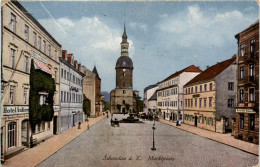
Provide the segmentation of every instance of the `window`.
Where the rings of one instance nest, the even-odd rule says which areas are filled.
[[[38,45],[40,51],[41,49],[41,38],[42,37],[38,36]]]
[[[254,102],[255,101],[254,94],[254,88],[250,88],[249,91],[249,98],[250,102]]]
[[[211,109],[212,105],[212,98],[209,98],[209,106]]]
[[[72,80],[72,74],[70,72],[70,76],[69,77],[71,82]]]
[[[249,69],[250,73],[250,77],[253,77],[254,75],[254,64],[250,64],[249,66],[250,70]]]
[[[73,74],[73,83],[75,83],[75,76]]]
[[[47,41],[43,40],[43,51],[46,55],[46,42]]]
[[[66,79],[66,70],[64,70],[64,79]]]
[[[240,79],[243,79],[244,77],[244,67],[240,67]]]
[[[16,146],[16,122],[10,122],[8,125],[8,148],[15,146]]]
[[[212,91],[212,83],[210,83],[210,91]]]
[[[202,92],[202,85],[200,85],[200,92]]]
[[[234,82],[229,82],[228,85],[228,89],[229,91],[233,91],[234,89]]]
[[[250,130],[254,130],[255,128],[255,115],[253,114],[248,115],[250,116]]]
[[[61,69],[61,76],[63,79],[63,69]]]
[[[14,32],[16,32],[16,17],[12,12],[11,15],[11,23],[10,21],[11,26],[11,30]]]
[[[24,88],[24,104],[27,104],[27,98],[28,92],[28,88]]]
[[[37,36],[36,32],[33,32],[33,35],[34,47],[37,47],[37,38],[36,40]]]
[[[193,100],[191,98],[191,107],[193,107]]]
[[[64,90],[64,102],[66,102],[66,92]]]
[[[206,109],[206,104],[207,100],[205,98],[204,100],[204,106]]]
[[[42,131],[45,131],[45,122],[42,122]]]
[[[11,49],[11,68],[13,68],[14,70],[15,66],[15,50],[13,49]]]
[[[195,100],[195,107],[197,107],[197,97]]]
[[[69,75],[70,76],[68,71],[67,73],[67,80],[70,81]]]
[[[46,104],[47,94],[48,93],[40,93],[40,105]]]
[[[51,56],[51,45],[49,45],[48,48],[48,54],[50,58]]]
[[[244,129],[244,114],[240,114],[240,129]]]
[[[67,92],[67,102],[69,102],[69,92]]]
[[[195,86],[195,93],[197,93],[197,86]]]
[[[29,60],[28,56],[25,56],[25,72],[28,73],[29,71]]]
[[[245,55],[245,44],[241,44],[243,45],[240,45],[240,55],[243,56]]]
[[[187,107],[187,99],[185,99],[185,107]]]
[[[62,103],[63,101],[63,91],[61,91],[61,99],[60,99]]]
[[[254,39],[250,41],[250,50],[251,56],[254,56],[255,52],[255,39]]]
[[[55,50],[55,61],[57,61],[57,50]]]
[[[125,100],[123,100],[122,103],[125,104]]]
[[[204,91],[207,91],[207,84],[205,84],[204,87]]]
[[[25,40],[28,41],[29,41],[29,26],[25,25]]]
[[[234,99],[228,99],[228,107],[234,107]]]
[[[123,90],[123,94],[127,93],[125,92],[127,91]]]
[[[190,88],[188,88],[188,94],[190,94]]]
[[[191,93],[193,93],[193,86],[191,89]]]
[[[199,108],[201,108],[202,104],[202,99],[199,99]]]
[[[14,102],[14,86],[10,86],[10,95],[9,100],[10,104],[13,104]]]
[[[244,90],[242,88],[240,91],[240,101],[241,103],[244,102]]]
[[[70,102],[72,102],[72,98],[71,100],[72,97],[70,92],[69,94],[69,98],[70,96],[69,101]]]

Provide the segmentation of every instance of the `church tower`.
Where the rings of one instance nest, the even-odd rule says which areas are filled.
[[[124,26],[124,31],[122,36],[121,49],[121,55],[118,59],[116,63],[115,69],[116,71],[116,88],[110,92],[111,113],[128,113],[133,112],[133,68],[133,63],[130,57],[128,52],[129,44],[127,40],[127,37],[125,25]]]

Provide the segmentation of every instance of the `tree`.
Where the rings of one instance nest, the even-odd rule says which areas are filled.
[[[110,103],[109,102],[105,102],[105,106],[104,109],[105,111],[110,110]]]
[[[89,99],[85,98],[84,97],[83,104],[83,110],[85,114],[89,117],[90,117],[91,111],[91,103]]]

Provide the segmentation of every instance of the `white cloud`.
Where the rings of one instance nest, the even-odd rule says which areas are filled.
[[[120,48],[121,38],[123,31],[122,29],[118,28],[111,27],[110,25],[103,22],[97,17],[83,17],[79,19],[74,20],[67,18],[60,18],[56,20],[66,33],[63,33],[61,29],[54,24],[52,19],[40,19],[39,21],[53,36],[62,45],[62,49],[64,49],[71,53],[73,53],[75,57],[80,63],[84,65],[91,70],[92,70],[95,61],[100,77],[105,80],[114,76],[114,68],[117,59],[120,55]],[[130,45],[129,49],[130,55],[134,55],[134,48],[133,41],[128,39],[129,45]]]
[[[144,31],[145,33],[147,30],[147,26],[146,25],[142,23],[130,22],[129,24],[130,28],[135,29],[139,28],[140,29]]]
[[[199,6],[195,5],[191,6],[188,6],[186,12],[183,11],[179,13],[165,17],[161,17],[161,20],[157,27],[163,32],[161,33],[168,33],[167,38],[173,38],[177,39],[175,44],[182,47],[190,47],[195,45],[204,46],[217,46],[219,47],[224,45],[228,41],[235,40],[234,35],[242,30],[240,27],[244,25],[249,25],[253,22],[251,18],[245,16],[240,12],[236,10],[215,14],[217,15],[208,15],[203,13]]]

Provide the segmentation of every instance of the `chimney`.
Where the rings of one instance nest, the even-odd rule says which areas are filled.
[[[210,67],[207,65],[206,68],[207,69]]]
[[[68,57],[67,62],[71,64],[71,62],[73,54],[68,54]]]
[[[66,55],[67,51],[66,50],[62,50],[62,57],[65,61],[66,59]]]
[[[78,66],[78,70],[81,71],[81,64],[79,62]]]
[[[77,67],[77,60],[74,60],[74,64],[73,64],[76,69]]]

